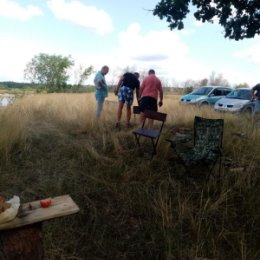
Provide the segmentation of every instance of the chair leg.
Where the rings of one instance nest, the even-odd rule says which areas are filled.
[[[154,143],[154,139],[152,137],[151,140],[153,149],[152,154],[155,155],[156,155],[156,144],[158,143]]]
[[[218,176],[220,179],[221,168],[221,164],[222,162],[221,157],[219,158],[213,163],[212,162],[212,166],[213,167],[209,168],[209,175],[211,175],[213,170],[215,167],[217,163],[217,160],[219,160],[218,164],[219,162],[218,169],[218,175],[220,176]]]
[[[135,135],[136,143],[140,148],[140,144],[139,140],[141,136],[136,134]]]

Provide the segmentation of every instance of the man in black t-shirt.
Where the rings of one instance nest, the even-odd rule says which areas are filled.
[[[116,127],[120,127],[120,123],[122,115],[122,110],[124,106],[125,102],[126,104],[127,120],[127,124],[128,128],[130,125],[131,111],[131,107],[133,103],[134,95],[134,90],[136,90],[136,97],[138,101],[140,84],[139,77],[139,73],[135,72],[135,73],[126,72],[120,79],[117,85],[117,87],[114,94],[118,96],[119,106],[118,104],[117,120]]]
[[[252,88],[252,97],[256,99],[255,102],[254,113],[260,113],[260,83],[256,85]]]

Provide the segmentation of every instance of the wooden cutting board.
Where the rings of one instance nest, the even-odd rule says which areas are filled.
[[[44,221],[58,217],[60,217],[72,214],[79,212],[79,208],[69,195],[65,195],[52,198],[51,199],[52,202],[50,206],[46,208],[42,208],[40,205],[40,200],[26,203],[22,204],[20,207],[16,218],[11,221],[6,223],[0,224],[0,230],[9,229],[20,227],[31,224]]]

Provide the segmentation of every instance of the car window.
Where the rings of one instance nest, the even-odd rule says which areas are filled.
[[[223,95],[226,95],[230,93],[231,91],[232,90],[224,89],[223,91]]]
[[[240,99],[250,100],[251,98],[251,92],[249,91],[241,91],[239,95]]]
[[[214,96],[221,96],[222,94],[222,90],[220,89],[215,89],[213,92]]]
[[[251,98],[251,94],[250,90],[240,89],[236,90],[234,90],[227,95],[228,98],[233,98],[237,99],[250,100]]]
[[[214,88],[210,87],[202,87],[198,89],[197,89],[192,92],[192,94],[197,95],[205,95],[209,94],[209,92]]]

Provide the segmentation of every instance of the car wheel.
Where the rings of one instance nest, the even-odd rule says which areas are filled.
[[[253,112],[251,107],[248,107],[244,109],[243,112],[247,114],[251,115],[252,113]]]
[[[203,102],[198,106],[203,107],[205,107],[209,105],[208,102]]]
[[[248,107],[243,110],[243,114],[246,119],[251,119],[253,115],[253,109],[250,107]]]

